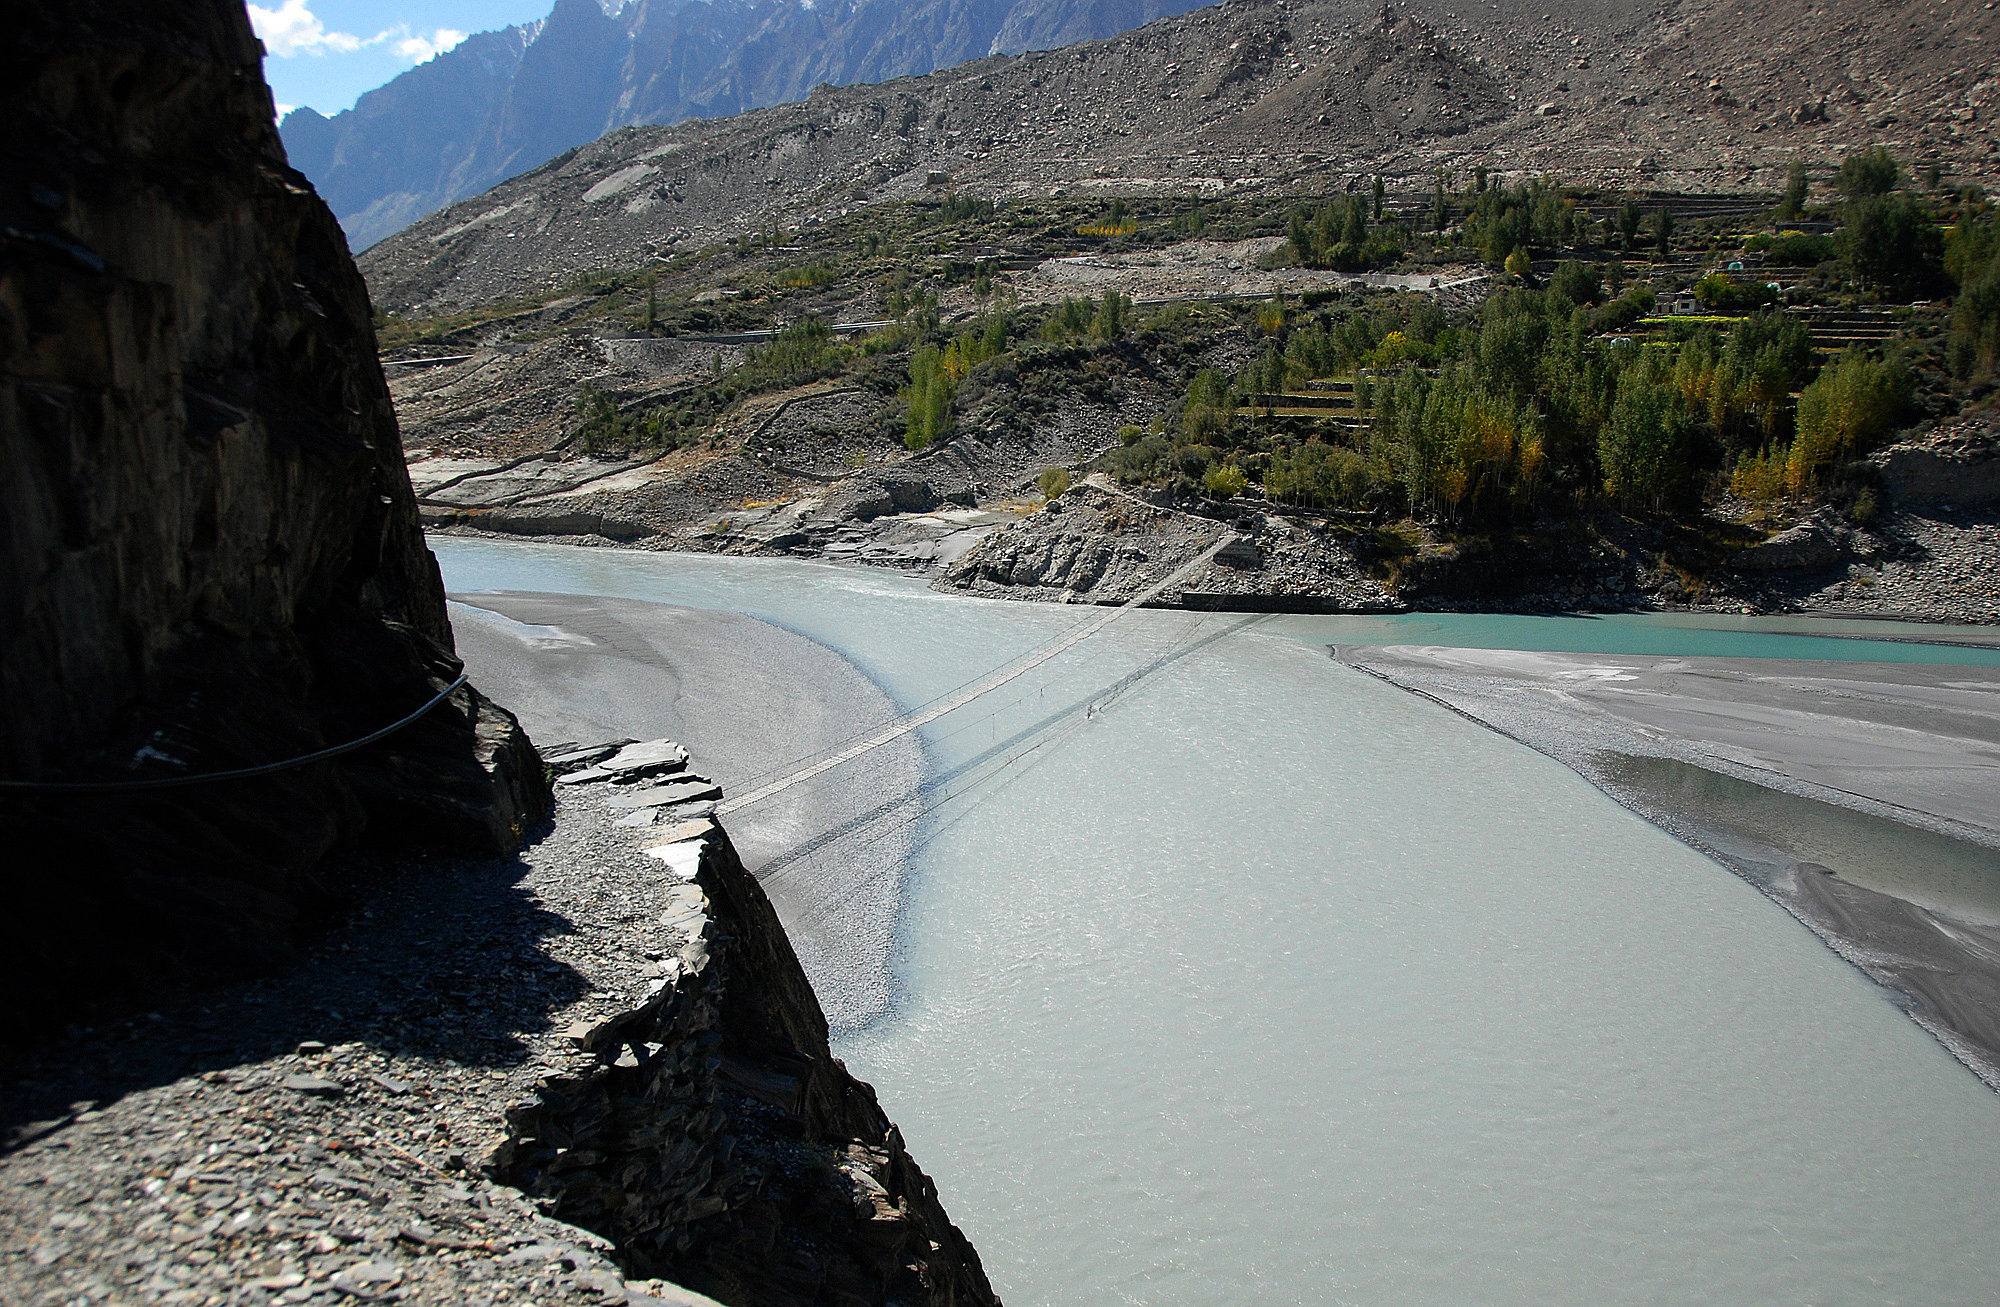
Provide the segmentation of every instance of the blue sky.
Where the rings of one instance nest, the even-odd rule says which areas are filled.
[[[554,0],[249,0],[251,23],[266,46],[265,73],[282,112],[305,105],[329,115],[352,106],[357,97],[477,32],[493,30],[546,16]]]

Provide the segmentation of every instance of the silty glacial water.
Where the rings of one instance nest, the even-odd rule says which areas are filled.
[[[837,1040],[852,1069],[874,1082],[1010,1303],[1972,1303],[1989,1301],[2000,1248],[2000,1102],[1863,977],[1747,884],[1630,814],[1545,757],[1332,662],[1320,645],[1343,620],[1143,613],[925,732],[933,782],[916,830],[889,1013]],[[619,595],[752,613],[837,649],[910,709],[1069,629],[1078,611],[940,597],[907,578],[812,565],[436,540],[449,586]],[[1781,655],[1983,660],[1987,651],[1792,636]],[[1747,652],[1694,628],[1665,650],[1659,622],[1630,622],[1643,652]],[[1409,640],[1449,644],[1449,617]]]

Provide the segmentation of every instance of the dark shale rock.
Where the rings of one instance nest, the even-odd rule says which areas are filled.
[[[779,1307],[826,1302],[925,1304],[929,1307],[998,1307],[977,1254],[941,1206],[935,1185],[909,1154],[870,1086],[853,1078],[830,1052],[826,1019],[766,895],[713,822],[698,821],[661,833],[669,842],[650,851],[666,865],[668,923],[687,940],[642,997],[619,1012],[577,1024],[565,1033],[584,1058],[538,1080],[531,1093],[508,1110],[508,1133],[485,1160],[488,1174],[533,1196],[543,1213],[609,1238],[628,1276],[664,1278],[727,1302]]]
[[[439,575],[424,543],[375,344],[367,293],[332,217],[283,156],[248,19],[234,0],[92,0],[18,13],[0,55],[0,116],[9,124],[0,158],[0,566],[1,780],[47,784],[199,774],[281,761],[365,736],[417,710],[458,676]],[[1,1036],[158,996],[161,987],[274,964],[320,905],[314,870],[329,853],[364,836],[506,851],[543,815],[548,793],[531,745],[513,718],[466,685],[412,726],[359,753],[267,776],[142,794],[0,794],[0,835],[9,849],[0,973],[15,999]]]

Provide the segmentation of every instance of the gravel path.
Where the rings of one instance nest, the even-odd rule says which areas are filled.
[[[351,1300],[462,1304],[705,1300],[664,1285],[626,1286],[597,1236],[541,1217],[519,1193],[480,1178],[477,1163],[501,1135],[502,1108],[577,1055],[564,1030],[621,1008],[661,968],[641,958],[671,955],[681,937],[657,923],[668,874],[638,853],[642,832],[614,828],[594,800],[561,798],[553,825],[517,858],[358,860],[332,888],[353,906],[345,922],[317,941],[289,974],[212,993],[199,1005],[80,1031],[36,1061],[13,1065],[0,1092],[0,1122],[8,1131],[0,1185],[0,1303],[328,1303]]]

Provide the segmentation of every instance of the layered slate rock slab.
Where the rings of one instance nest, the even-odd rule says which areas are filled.
[[[689,760],[687,751],[678,744],[666,739],[630,744],[610,757],[596,764],[597,768],[611,777],[625,779],[674,772],[685,768]]]
[[[636,793],[615,795],[605,800],[605,807],[617,810],[665,807],[694,802],[719,799],[723,795],[720,787],[704,778],[695,777],[682,781],[648,787]]]
[[[635,828],[697,820],[715,815],[717,804],[713,799],[661,807],[642,807],[616,819],[614,825]]]
[[[639,743],[633,740],[621,740],[594,746],[579,747],[572,744],[557,745],[543,751],[543,760],[548,767],[559,774],[565,774],[592,767],[617,753],[627,745]]]

